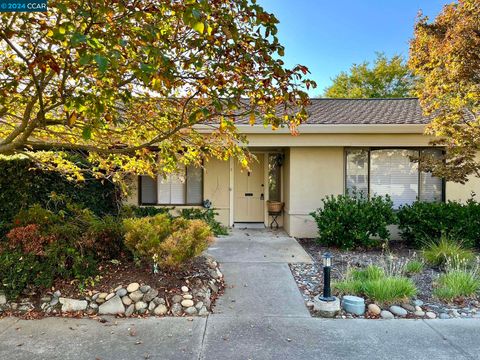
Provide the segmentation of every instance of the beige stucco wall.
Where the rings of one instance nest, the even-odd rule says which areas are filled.
[[[208,199],[212,202],[213,206],[218,214],[217,218],[222,224],[227,225],[229,224],[229,205],[230,201],[229,188],[229,181],[230,177],[229,168],[229,161],[224,161],[213,159],[205,163],[204,168],[204,186],[203,190],[204,194],[204,200]],[[138,205],[138,182],[136,177],[131,180],[129,188],[129,193],[124,202],[131,205]],[[193,206],[176,206],[174,212],[187,207],[191,208]]]
[[[289,164],[289,201],[286,210],[287,216],[289,220],[288,231],[290,235],[298,237],[315,237],[317,232],[316,225],[309,213],[321,206],[321,199],[328,195],[332,195],[342,194],[344,190],[344,183],[343,176],[344,171],[343,160],[344,154],[343,147],[317,147],[313,148],[309,147],[305,148],[294,147],[290,149]]]
[[[282,223],[285,229],[290,235],[298,237],[315,237],[317,233],[316,226],[309,213],[321,206],[321,199],[328,195],[335,195],[344,193],[344,147],[403,147],[428,146],[430,139],[420,134],[301,134],[297,137],[286,134],[269,133],[267,134],[248,134],[247,139],[252,150],[261,149],[265,152],[269,149],[283,149],[285,156],[283,168],[283,200],[285,204],[285,210]],[[204,175],[204,199],[210,199],[219,214],[218,219],[225,225],[230,225],[231,215],[230,193],[233,179],[231,177],[233,162],[216,160],[210,160],[205,164]],[[480,179],[472,178],[465,185],[454,183],[446,183],[446,200],[465,201],[470,198],[472,192],[477,193],[477,200],[480,200]],[[138,205],[137,181],[133,180],[130,190],[130,196],[126,199],[127,203]],[[397,237],[396,230],[392,229],[393,238]]]

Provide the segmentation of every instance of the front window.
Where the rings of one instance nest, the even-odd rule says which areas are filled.
[[[203,200],[203,173],[201,168],[192,166],[182,166],[178,173],[168,174],[165,178],[161,177],[152,178],[148,176],[140,176],[140,194],[139,199],[140,205],[201,205]]]
[[[268,158],[269,178],[269,200],[274,201],[281,201],[281,167],[283,160],[282,154],[269,154]]]
[[[438,202],[443,200],[443,180],[428,173],[419,171],[418,163],[410,161],[410,157],[417,157],[424,152],[437,156],[441,155],[441,149],[348,149],[346,155],[346,192],[351,193],[362,193],[366,196],[375,195],[390,196],[396,209],[401,205],[410,204],[417,200],[429,202]]]

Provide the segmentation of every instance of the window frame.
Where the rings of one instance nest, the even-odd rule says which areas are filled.
[[[138,196],[138,206],[156,206],[160,207],[177,206],[203,206],[204,201],[205,197],[204,196],[204,170],[202,166],[201,171],[201,185],[202,183],[201,199],[199,203],[184,203],[180,204],[176,203],[162,204],[158,203],[158,176],[155,176],[154,180],[156,185],[155,187],[156,191],[156,195],[157,201],[156,203],[146,203],[142,202],[142,180],[141,182],[142,175],[137,176]],[[184,191],[185,199],[188,199],[187,194],[188,178],[187,174],[188,170],[188,166],[185,166],[185,176]]]
[[[344,183],[343,181],[344,188],[343,193],[347,195],[347,156],[349,150],[363,150],[367,151],[367,174],[368,178],[367,185],[367,195],[369,200],[371,196],[371,186],[370,182],[371,176],[371,151],[380,150],[414,150],[419,152],[419,155],[422,150],[437,149],[441,150],[443,155],[446,151],[442,148],[434,147],[400,147],[396,146],[378,147],[359,147],[344,147]],[[446,203],[446,182],[445,178],[441,178],[442,182],[441,189],[442,191],[440,203]],[[418,171],[418,185],[417,200],[415,201],[420,201],[421,179],[421,171]]]

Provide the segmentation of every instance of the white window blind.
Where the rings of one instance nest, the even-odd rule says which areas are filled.
[[[405,204],[411,204],[418,199],[419,180],[418,169],[418,164],[410,161],[409,156],[413,156],[418,155],[418,151],[397,149],[384,149],[380,150],[372,150],[370,156],[370,193],[384,196],[388,194],[391,198],[395,208]]]
[[[157,202],[156,179],[148,176],[141,176],[140,178],[141,194],[141,203],[144,204],[156,204]]]
[[[142,175],[140,183],[142,196],[140,200],[142,204],[180,205],[201,205],[203,198],[203,172],[202,168],[190,166],[187,168],[183,165],[177,173],[171,174],[165,177],[158,177],[157,181]]]
[[[348,194],[353,194],[356,192],[358,195],[363,194],[364,196],[368,196],[368,151],[361,149],[357,149],[348,151],[346,161],[346,188]]]
[[[186,202],[189,204],[200,204],[203,199],[203,173],[202,168],[198,167],[190,166],[187,169],[187,188],[186,195],[187,197]]]
[[[443,182],[441,178],[433,176],[432,177],[432,173],[422,172],[420,174],[420,193],[419,200],[427,202],[438,202],[442,201],[443,187]],[[443,152],[439,149],[426,149],[422,151],[424,154],[439,158]]]

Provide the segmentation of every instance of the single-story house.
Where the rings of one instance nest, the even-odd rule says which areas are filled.
[[[258,162],[252,163],[250,172],[243,171],[236,161],[209,160],[202,169],[187,166],[184,176],[172,175],[167,179],[141,176],[132,191],[127,203],[138,205],[173,206],[177,208],[199,206],[208,200],[218,213],[218,220],[225,225],[232,226],[242,223],[259,223],[268,226],[272,220],[267,211],[266,200],[284,201],[285,207],[278,221],[288,234],[298,237],[315,237],[317,232],[316,225],[309,213],[321,206],[321,199],[328,195],[344,194],[353,188],[369,194],[390,195],[396,207],[405,204],[409,204],[418,199],[424,201],[465,201],[471,197],[473,192],[480,192],[480,179],[473,178],[465,184],[446,182],[429,174],[418,171],[418,164],[410,161],[410,156],[426,151],[434,153],[442,150],[430,146],[430,138],[424,135],[424,129],[429,120],[423,116],[418,100],[414,98],[393,99],[312,99],[308,110],[309,116],[308,121],[300,126],[298,136],[292,136],[288,129],[273,130],[262,125],[238,124],[238,130],[247,136],[250,151],[256,155]]]

